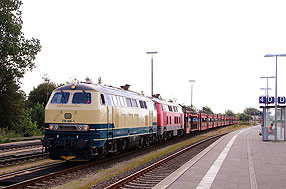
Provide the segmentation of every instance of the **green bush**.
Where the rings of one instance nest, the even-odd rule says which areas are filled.
[[[39,135],[41,135],[41,130],[37,128],[37,121],[32,121],[31,114],[30,116],[30,111],[31,110],[27,109],[26,108],[25,115],[22,120],[23,120],[20,126],[19,125],[19,130],[15,131],[18,133],[19,132],[22,136],[27,137]]]
[[[21,137],[21,136],[20,134],[15,132],[15,131],[8,130],[7,128],[0,128],[0,143],[4,142],[9,141],[10,138],[14,138]]]
[[[37,129],[41,129],[41,131],[44,127],[44,120],[45,112],[44,103],[37,103],[31,108],[27,108],[27,111],[30,117],[32,122],[36,122],[37,124]]]

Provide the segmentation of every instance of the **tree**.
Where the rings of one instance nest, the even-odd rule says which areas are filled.
[[[213,112],[210,107],[206,106],[204,107],[202,107],[202,112],[205,113],[213,113]]]
[[[19,91],[19,86],[17,85],[15,80],[13,80],[13,74],[11,73],[10,75],[6,73],[6,77],[1,78],[0,87],[0,127],[3,128],[7,128],[11,130],[16,130],[19,125],[20,125],[25,113],[25,95],[23,91]]]
[[[37,129],[43,129],[44,127],[44,122],[45,110],[44,103],[38,103],[33,106],[34,107],[28,108],[26,110],[26,114],[29,118],[30,117],[31,122],[36,124],[37,125]]]
[[[27,71],[31,71],[35,66],[34,61],[38,52],[39,52],[41,48],[40,41],[37,39],[25,39],[24,34],[21,30],[23,22],[22,19],[22,13],[19,9],[22,3],[22,0],[1,0],[0,3],[0,69],[0,127],[4,127],[15,130],[25,117],[24,103],[25,95],[22,91],[19,91],[20,80]]]
[[[100,76],[96,79],[98,80],[98,84],[102,84],[102,77]]]
[[[246,108],[244,111],[244,113],[252,116],[259,115],[259,110],[255,108],[253,108],[249,107],[251,108]]]
[[[226,110],[225,113],[228,117],[229,116],[235,117],[235,113],[231,110]]]
[[[38,85],[35,89],[35,86],[32,91],[31,90],[28,97],[27,106],[30,108],[34,107],[37,103],[43,104],[44,108],[45,107],[48,101],[50,96],[53,91],[57,86],[55,83],[48,81],[50,80],[45,80],[45,82]]]
[[[238,116],[239,120],[242,121],[250,121],[251,120],[251,116],[245,113],[239,113]]]
[[[87,76],[86,75],[85,81],[86,83],[90,83],[91,84],[92,83],[92,79]]]
[[[182,104],[180,104],[180,105],[182,108],[183,112],[190,111],[188,112],[196,113],[197,111],[195,106],[191,106],[193,107]]]
[[[66,82],[66,84],[78,84],[79,82],[79,81],[76,77],[72,78],[74,79],[70,78],[71,80]]]
[[[41,50],[40,40],[32,38],[31,40],[25,39],[24,34],[21,30],[23,22],[22,19],[22,13],[19,9],[22,3],[22,0],[0,0],[0,29],[1,33],[0,40],[0,55],[1,65],[0,69],[1,73],[1,78],[6,77],[5,72],[9,70],[10,74],[12,74],[17,83],[23,76],[26,71],[31,70],[35,67],[34,61],[38,52]]]

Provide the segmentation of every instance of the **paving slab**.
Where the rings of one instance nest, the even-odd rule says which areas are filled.
[[[157,189],[168,188],[168,189],[187,188],[234,188],[238,189],[275,188],[286,188],[286,142],[282,141],[277,142],[271,141],[262,141],[262,137],[258,135],[260,126],[255,126],[230,133],[221,138],[208,147],[176,171],[153,188]]]

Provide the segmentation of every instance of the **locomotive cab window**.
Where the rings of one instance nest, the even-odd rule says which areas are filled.
[[[56,104],[66,104],[68,101],[70,94],[71,93],[65,92],[59,92],[55,93],[51,101],[51,103]]]
[[[73,104],[90,104],[91,102],[91,93],[81,92],[78,92],[74,93],[72,101]]]

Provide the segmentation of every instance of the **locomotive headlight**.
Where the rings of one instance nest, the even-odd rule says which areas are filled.
[[[88,131],[89,130],[89,126],[87,125],[77,125],[76,128],[77,126],[77,130],[82,131]]]
[[[54,125],[54,128],[52,129],[56,130],[60,127],[58,125]]]
[[[83,131],[88,131],[89,130],[89,126],[88,125],[84,125],[83,127]]]
[[[49,127],[50,131],[51,129],[52,131],[54,126],[50,124]]]
[[[50,130],[56,130],[60,127],[58,125],[50,124],[49,127]]]

